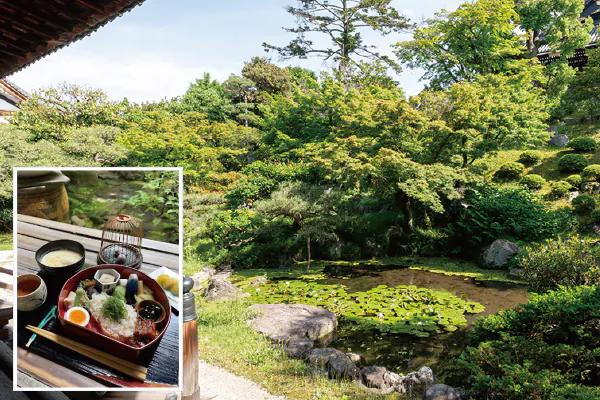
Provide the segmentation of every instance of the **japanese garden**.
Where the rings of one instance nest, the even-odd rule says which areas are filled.
[[[0,129],[0,246],[10,247],[12,223],[12,166],[175,166],[184,167],[185,274],[196,280],[200,358],[264,386],[270,393],[292,399],[391,399],[422,398],[421,375],[432,370],[432,383],[463,398],[490,399],[600,399],[600,119],[600,49],[596,49],[600,2],[585,0],[473,0],[422,21],[408,19],[387,0],[300,0],[286,8],[298,21],[274,43],[263,43],[266,53],[250,59],[222,83],[205,73],[176,98],[140,104],[109,100],[103,90],[64,83],[34,92]],[[335,326],[282,343],[277,333],[261,331],[259,307],[303,305]],[[427,86],[417,96],[406,96],[396,72],[419,69]],[[318,72],[299,67],[285,67],[278,61],[320,56],[334,67]],[[390,55],[368,42],[366,31],[389,37],[408,32],[412,38],[393,44]],[[136,197],[128,202],[142,209],[159,210],[169,196],[158,193],[150,198]],[[100,207],[81,210],[77,219],[95,221]]]

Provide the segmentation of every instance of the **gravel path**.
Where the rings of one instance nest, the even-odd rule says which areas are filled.
[[[219,367],[213,366],[200,359],[199,366],[199,376],[200,394],[202,400],[285,400],[285,397],[271,395],[257,384],[245,378],[239,377]]]

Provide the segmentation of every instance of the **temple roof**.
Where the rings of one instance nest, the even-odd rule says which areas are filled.
[[[88,35],[140,4],[145,0],[0,0],[0,78],[18,71],[43,57]]]

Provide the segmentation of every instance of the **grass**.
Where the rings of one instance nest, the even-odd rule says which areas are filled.
[[[245,377],[259,384],[272,394],[286,397],[290,399],[312,399],[316,400],[347,399],[367,400],[402,399],[399,394],[385,396],[372,393],[363,389],[351,382],[333,382],[324,377],[312,374],[307,364],[304,361],[289,359],[281,349],[273,347],[268,340],[248,327],[247,320],[252,316],[245,310],[250,303],[242,300],[209,303],[197,296],[198,317],[199,351],[200,358],[213,365],[221,367],[236,375]]]
[[[0,233],[0,251],[8,250],[12,250],[13,246],[13,238],[12,233]]]

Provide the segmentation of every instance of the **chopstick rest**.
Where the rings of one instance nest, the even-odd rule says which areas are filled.
[[[28,325],[27,329],[51,341],[76,352],[134,378],[145,381],[147,374],[147,368],[119,358],[110,354],[82,344],[67,338],[34,326]]]

